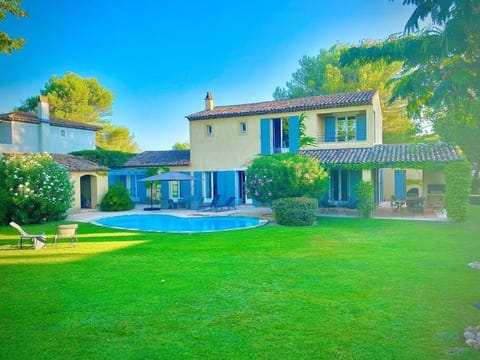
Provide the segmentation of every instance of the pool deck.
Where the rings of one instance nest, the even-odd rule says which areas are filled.
[[[266,207],[255,207],[251,205],[238,205],[235,209],[220,211],[203,211],[183,209],[144,210],[151,206],[144,204],[137,204],[134,209],[126,211],[101,211],[97,209],[83,209],[79,211],[73,212],[68,215],[67,220],[74,222],[93,222],[100,218],[123,215],[144,214],[157,214],[172,215],[182,217],[218,216],[229,216],[233,215],[238,216],[252,216],[270,220],[272,216],[272,212],[270,208]]]

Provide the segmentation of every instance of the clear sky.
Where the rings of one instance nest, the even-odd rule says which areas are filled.
[[[403,6],[401,0],[342,0],[209,1],[119,0],[22,0],[22,6],[29,14],[28,18],[17,19],[10,16],[0,23],[0,30],[6,31],[12,36],[26,38],[26,44],[21,50],[10,55],[0,54],[0,113],[9,112],[27,98],[38,94],[53,74],[60,77],[69,70],[85,78],[94,77],[115,95],[113,106],[113,124],[130,128],[141,150],[168,150],[176,142],[189,141],[188,121],[184,116],[204,109],[204,100],[207,90],[213,94],[216,105],[239,104],[271,100],[276,86],[284,86],[298,67],[298,61],[304,55],[316,55],[320,49],[327,49],[337,43],[353,44],[366,39],[384,39],[393,33],[402,32],[406,21],[413,11],[412,6]]]

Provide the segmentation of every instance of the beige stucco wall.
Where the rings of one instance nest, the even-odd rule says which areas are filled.
[[[70,172],[70,177],[73,182],[74,186],[74,201],[73,205],[72,210],[79,210],[81,207],[81,177],[87,175],[91,175],[91,208],[96,208],[100,203],[104,196],[108,190],[108,174],[104,172],[78,171]]]
[[[216,171],[236,169],[245,169],[254,158],[261,153],[261,118],[286,118],[301,114],[297,112],[287,112],[274,114],[190,121],[191,169],[202,171]],[[366,114],[367,124],[367,141],[343,142],[319,142],[317,146],[310,147],[310,149],[317,148],[369,147],[375,144],[381,143],[382,121],[380,106],[377,94],[374,98],[374,105],[361,106],[314,110],[304,112],[305,118],[306,136],[318,139],[324,131],[324,119],[326,115]],[[247,132],[243,133],[239,130],[242,122],[247,123]],[[207,124],[212,127],[212,134],[207,136]]]

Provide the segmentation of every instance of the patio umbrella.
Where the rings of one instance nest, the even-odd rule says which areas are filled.
[[[190,181],[195,179],[194,177],[183,173],[175,172],[164,172],[159,174],[155,175],[139,180],[140,181],[144,182],[149,181],[151,182],[151,206],[150,208],[146,208],[143,210],[160,210],[160,208],[154,208],[153,205],[153,181]]]

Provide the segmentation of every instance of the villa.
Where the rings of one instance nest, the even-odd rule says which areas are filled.
[[[393,199],[405,199],[410,192],[426,200],[426,206],[442,208],[445,180],[443,168],[447,162],[464,160],[456,147],[446,143],[428,144],[383,144],[382,127],[383,120],[378,91],[362,91],[349,93],[237,105],[215,106],[212,94],[207,92],[204,110],[186,116],[189,122],[190,151],[148,151],[132,158],[122,168],[111,171],[110,180],[124,182],[135,200],[144,202],[148,188],[140,180],[145,177],[145,169],[149,167],[166,167],[173,171],[182,171],[194,176],[192,181],[172,181],[162,183],[161,195],[163,199],[184,199],[201,198],[208,202],[218,193],[224,200],[234,196],[237,204],[253,204],[246,191],[245,171],[256,156],[280,153],[298,153],[312,157],[328,170],[330,175],[329,189],[320,203],[325,206],[350,207],[355,205],[354,186],[361,181],[373,181],[376,203]],[[299,144],[301,117],[304,121],[306,136],[316,139],[316,145],[301,149]]]

